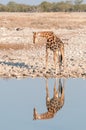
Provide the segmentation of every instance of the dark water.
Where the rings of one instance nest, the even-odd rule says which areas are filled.
[[[58,111],[54,118],[47,120],[33,120],[33,108],[36,107],[38,113],[46,112],[47,111],[46,104],[46,84],[45,79],[37,78],[33,79],[29,78],[31,79],[26,79],[18,80],[14,79],[6,80],[1,79],[0,82],[0,130],[44,130],[42,129],[49,130],[56,130],[54,129],[61,130],[77,130],[86,129],[86,80],[80,79],[69,79],[65,80],[65,100],[64,105],[61,110]],[[55,80],[56,79],[49,79],[48,81],[50,96],[51,98],[53,95],[53,91]],[[58,78],[57,80],[57,89],[58,87]]]

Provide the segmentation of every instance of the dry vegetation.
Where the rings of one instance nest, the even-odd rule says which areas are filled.
[[[61,28],[66,28],[70,29],[86,26],[86,13],[82,13],[83,12],[79,13],[0,13],[0,27],[5,27],[9,28],[22,27],[37,28],[52,29],[52,28],[56,29]]]
[[[0,76],[5,77],[22,77],[31,76],[29,77],[39,76],[44,77],[42,76],[55,77],[82,77],[86,78],[86,13],[0,13],[0,64]],[[53,64],[49,64],[49,68],[48,73],[46,73],[45,68],[45,45],[43,44],[38,45],[40,44],[33,45],[32,37],[33,33],[31,32],[36,31],[42,31],[45,30],[50,30],[54,31],[55,34],[60,37],[63,42],[68,44],[69,45],[65,44],[65,64],[66,68],[62,72],[61,76],[59,73],[55,74],[55,72]],[[52,51],[50,54],[49,63],[53,63],[52,58]],[[39,41],[37,42],[44,43],[44,39],[39,39]],[[57,63],[57,67],[58,69],[58,65]]]

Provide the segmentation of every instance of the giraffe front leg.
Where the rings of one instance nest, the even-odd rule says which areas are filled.
[[[64,97],[65,99],[64,95],[65,97],[64,93],[65,89],[64,91],[65,87],[65,79],[63,79],[63,84],[62,89],[61,98],[64,102]]]
[[[49,102],[50,103],[49,93],[48,86],[48,82],[46,78],[46,106],[48,107]]]

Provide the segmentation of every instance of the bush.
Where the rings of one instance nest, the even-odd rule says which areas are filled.
[[[79,12],[86,12],[86,4],[82,4],[83,0],[75,0],[73,4],[71,1],[72,0],[69,0],[65,2],[59,2],[53,3],[47,2],[45,1],[40,4],[36,6],[32,6],[23,4],[19,4],[15,2],[10,2],[6,5],[4,5],[0,4],[0,12],[76,12],[74,11]]]

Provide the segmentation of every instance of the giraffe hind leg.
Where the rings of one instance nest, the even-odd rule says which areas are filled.
[[[61,50],[61,58],[60,59],[61,65],[64,64],[64,46],[62,46],[60,52]]]
[[[54,89],[54,93],[53,97],[56,98],[54,97],[58,97],[58,92],[56,88],[56,82],[55,80]]]
[[[62,66],[64,63],[64,47],[62,46],[59,51],[59,57],[58,55],[59,61],[59,66],[60,74],[62,70]]]

